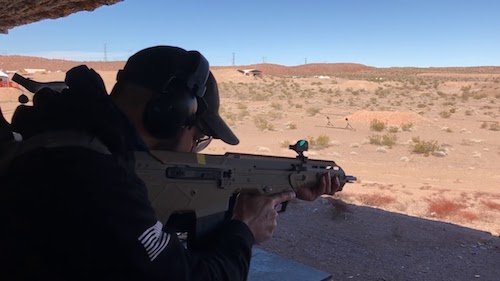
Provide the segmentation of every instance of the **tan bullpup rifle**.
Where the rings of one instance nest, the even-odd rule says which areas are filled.
[[[188,246],[199,238],[211,233],[223,222],[231,218],[235,195],[242,192],[269,195],[288,190],[296,191],[300,188],[319,185],[320,177],[329,171],[332,177],[338,177],[340,184],[339,192],[346,183],[355,181],[357,177],[346,175],[342,168],[332,161],[310,159],[303,154],[308,148],[308,142],[303,139],[288,147],[298,153],[296,158],[235,153],[226,153],[222,155],[215,155],[162,151],[140,152],[136,153],[136,172],[145,181],[149,191],[150,200],[161,221],[165,223],[171,229],[187,234]],[[286,211],[287,201],[281,205],[280,212]]]
[[[160,220],[170,228],[182,234],[187,240],[188,246],[213,232],[223,222],[230,219],[232,215],[232,209],[237,195],[242,192],[248,192],[269,195],[288,190],[296,191],[300,188],[318,185],[321,176],[327,172],[333,177],[338,177],[340,184],[339,192],[346,183],[355,181],[356,177],[347,175],[334,161],[308,159],[303,153],[308,150],[308,143],[304,139],[289,147],[299,155],[294,158],[235,153],[227,153],[223,155],[213,155],[164,151],[136,152],[136,171],[146,184],[153,207]],[[49,82],[43,83],[28,79],[16,74],[12,79],[34,94],[44,87],[60,92],[67,87],[65,82]],[[12,137],[8,122],[2,119],[0,123],[10,141]],[[286,211],[287,202],[281,205],[280,212]]]

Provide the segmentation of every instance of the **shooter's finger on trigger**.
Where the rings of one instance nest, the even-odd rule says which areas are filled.
[[[289,201],[295,198],[296,196],[295,192],[293,191],[285,191],[278,193],[270,196],[275,206],[276,205],[277,205],[287,201]]]

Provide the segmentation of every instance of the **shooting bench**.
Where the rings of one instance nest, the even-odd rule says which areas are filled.
[[[331,274],[324,272],[320,270],[280,256],[266,251],[260,248],[254,247],[253,250],[248,279],[250,281],[271,281],[276,280],[299,281],[326,281],[331,280]]]

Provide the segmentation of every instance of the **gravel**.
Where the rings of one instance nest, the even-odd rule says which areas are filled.
[[[293,201],[285,213],[280,214],[277,229],[272,240],[260,246],[266,250],[330,273],[334,280],[376,280],[427,281],[440,280],[467,281],[471,280],[500,281],[500,239],[486,232],[463,227],[444,222],[434,221],[393,213],[378,209],[346,204],[336,199],[328,197],[311,202]]]

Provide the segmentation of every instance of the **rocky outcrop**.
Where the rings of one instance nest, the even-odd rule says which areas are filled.
[[[45,19],[54,19],[67,16],[80,11],[91,11],[103,5],[112,5],[123,0],[0,0],[0,33],[7,33],[9,29],[18,26],[31,23]]]

